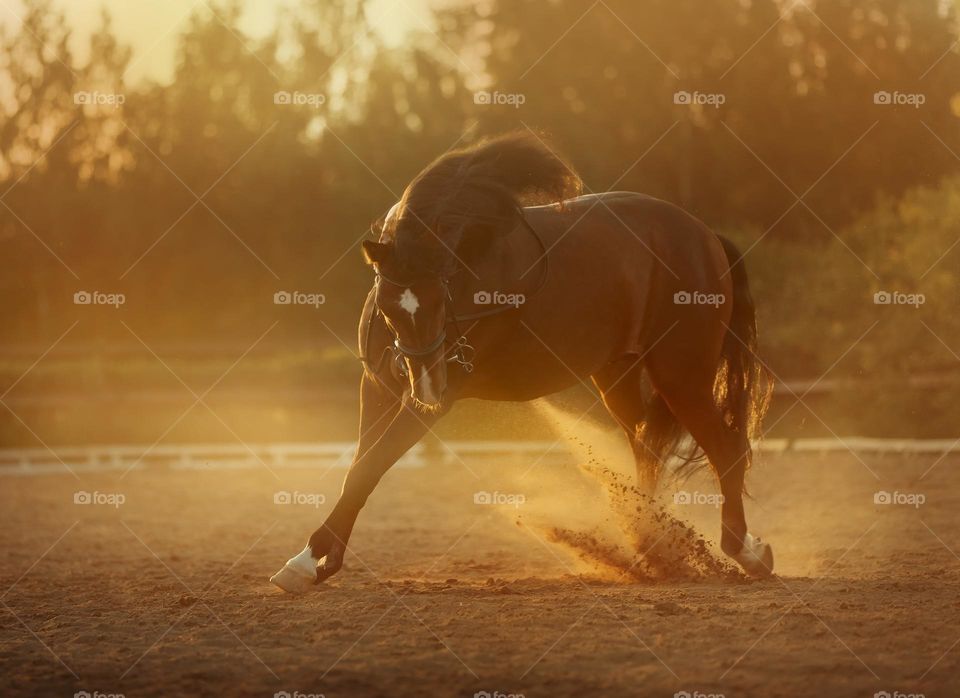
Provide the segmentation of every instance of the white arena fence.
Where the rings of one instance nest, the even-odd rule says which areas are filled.
[[[75,447],[0,449],[0,476],[19,476],[49,474],[116,471],[143,469],[193,470],[271,468],[328,469],[349,466],[355,452],[356,442],[310,442],[306,443],[232,444],[223,443],[159,445],[98,445]],[[510,456],[522,456],[545,463],[575,457],[563,441],[490,441],[436,441],[418,444],[399,461],[396,467],[419,468],[430,462],[448,464],[458,460]],[[755,445],[761,453],[831,453],[852,451],[858,453],[936,455],[960,452],[960,439],[893,439],[851,437],[841,438],[767,439]]]

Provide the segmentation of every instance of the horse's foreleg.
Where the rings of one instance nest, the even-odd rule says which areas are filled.
[[[360,510],[381,478],[394,463],[427,432],[439,415],[420,413],[408,402],[397,401],[392,418],[386,417],[390,421],[373,443],[368,443],[371,439],[361,439],[356,457],[345,478],[340,498],[322,526],[313,533],[305,549],[271,579],[286,591],[305,591],[313,584],[326,579],[341,568],[348,539]]]
[[[354,471],[359,461],[387,431],[400,409],[402,398],[402,388],[398,386],[386,386],[381,384],[364,374],[360,385],[361,409],[358,442],[352,465],[347,477]],[[316,571],[317,581],[322,581],[338,570],[341,566],[346,540],[352,530],[353,521],[349,522],[349,529],[344,531],[342,526],[338,529],[332,529],[336,507],[322,527],[314,533],[304,551],[311,567],[316,567],[316,560],[323,559],[323,566]],[[313,551],[324,549],[322,541],[314,541],[318,533],[324,529],[339,530],[343,545],[335,539],[325,554],[317,554]],[[314,542],[318,543],[315,549]]]
[[[412,405],[401,404],[396,414],[380,438],[354,461],[345,478],[339,500],[323,525],[311,536],[308,546],[314,560],[324,560],[317,572],[317,581],[323,581],[340,569],[347,543],[357,517],[367,499],[389,468],[428,431],[437,417],[420,413]]]

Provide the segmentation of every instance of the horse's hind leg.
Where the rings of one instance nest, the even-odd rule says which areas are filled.
[[[600,392],[604,404],[610,414],[625,432],[633,453],[637,468],[639,482],[645,482],[648,458],[644,452],[645,448],[638,437],[638,429],[645,419],[646,413],[643,391],[643,365],[638,356],[628,355],[608,364],[592,376],[592,380]]]
[[[665,347],[661,352],[651,356],[647,365],[653,385],[662,396],[678,421],[691,435],[704,452],[718,477],[723,498],[722,515],[721,549],[740,564],[752,576],[766,576],[772,572],[773,564],[772,548],[748,533],[742,498],[745,473],[751,452],[747,436],[726,423],[714,397],[713,388],[715,373],[713,362],[685,360]]]
[[[670,370],[659,370],[660,381],[654,384],[672,414],[697,442],[707,456],[718,477],[724,498],[722,509],[721,549],[741,564],[750,575],[765,576],[772,571],[773,559],[770,547],[753,538],[747,531],[742,496],[745,472],[750,450],[746,437],[726,424],[713,398],[713,378],[706,370],[698,380],[697,375],[685,374],[672,381]],[[654,418],[643,393],[644,368],[635,357],[627,357],[609,364],[593,377],[608,410],[626,433],[634,453],[640,485],[652,485],[663,464],[658,461],[666,455],[657,453],[646,445],[639,431],[646,421]],[[658,416],[656,428],[669,428],[664,418]],[[653,365],[656,372],[657,363],[654,359]]]

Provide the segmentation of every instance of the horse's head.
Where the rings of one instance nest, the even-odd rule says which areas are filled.
[[[422,170],[406,188],[401,199],[378,225],[379,240],[362,243],[366,259],[378,272],[376,302],[397,340],[395,345],[406,368],[412,395],[422,406],[438,409],[447,385],[445,330],[449,292],[445,280],[464,268],[479,280],[473,267],[494,257],[489,251],[496,241],[505,239],[523,217],[521,206],[558,201],[580,193],[580,180],[570,168],[548,148],[539,136],[529,130],[479,142],[469,147],[449,151]]]
[[[363,247],[365,258],[377,271],[375,294],[376,303],[395,339],[395,347],[405,368],[412,397],[422,409],[439,409],[447,386],[446,315],[447,285],[441,276],[418,274],[399,262],[393,243],[365,241]]]

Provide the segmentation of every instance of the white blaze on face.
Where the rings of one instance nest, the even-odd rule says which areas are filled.
[[[439,402],[439,397],[435,395],[431,379],[428,371],[425,366],[421,366],[421,375],[418,382],[420,389],[421,401],[428,404],[435,404]]]
[[[414,318],[416,312],[420,305],[418,299],[411,289],[406,288],[401,295],[399,301],[400,307],[409,313],[412,318]]]

